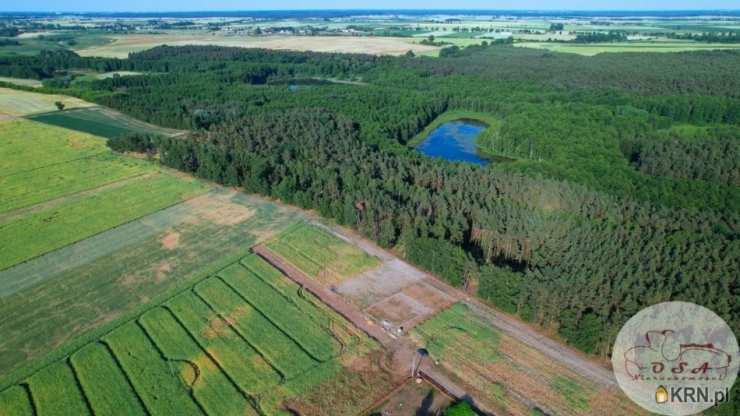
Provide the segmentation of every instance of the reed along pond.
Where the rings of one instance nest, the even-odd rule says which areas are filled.
[[[483,158],[478,154],[475,139],[481,132],[487,128],[485,124],[471,120],[457,120],[444,123],[430,133],[426,139],[415,149],[426,156],[439,158],[451,161],[461,161],[485,166],[489,164],[490,160]]]

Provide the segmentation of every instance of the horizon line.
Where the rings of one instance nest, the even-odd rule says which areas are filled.
[[[643,13],[648,12],[740,12],[740,8],[709,8],[687,9],[679,8],[675,9],[669,8],[656,9],[648,8],[643,9],[633,8],[597,8],[593,9],[567,8],[563,9],[553,8],[520,9],[510,8],[279,8],[275,9],[221,9],[209,10],[199,9],[177,10],[120,10],[116,11],[96,10],[0,10],[0,13],[46,13],[63,14],[67,13],[76,14],[92,13],[111,14],[129,13],[133,14],[156,13],[213,13],[226,12],[230,13],[241,12],[289,12],[293,11],[340,12],[384,11],[393,12],[508,12],[635,12]]]

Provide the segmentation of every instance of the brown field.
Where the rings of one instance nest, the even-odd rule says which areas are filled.
[[[347,53],[363,53],[381,55],[401,55],[410,50],[418,54],[433,54],[440,48],[414,43],[414,39],[406,38],[377,37],[335,36],[265,36],[261,37],[243,36],[229,36],[198,34],[166,34],[162,35],[137,35],[115,36],[113,43],[75,51],[82,56],[96,56],[122,58],[127,57],[130,52],[137,52],[165,44],[172,46],[193,45],[210,45],[304,51]]]

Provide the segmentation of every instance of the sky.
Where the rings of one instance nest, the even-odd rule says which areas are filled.
[[[506,0],[501,1],[469,0],[357,0],[350,1],[330,0],[265,0],[261,1],[247,0],[214,0],[210,1],[194,0],[128,0],[122,1],[100,0],[0,0],[0,11],[98,11],[102,12],[171,11],[259,10],[322,9],[490,9],[527,10],[699,10],[740,9],[740,2],[736,0],[654,0],[650,1],[640,0]]]

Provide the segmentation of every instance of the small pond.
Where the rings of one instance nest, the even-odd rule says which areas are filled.
[[[479,122],[468,120],[458,120],[444,123],[430,133],[428,137],[420,144],[415,149],[426,156],[440,158],[451,161],[461,161],[480,165],[483,166],[490,164],[490,160],[483,158],[478,154],[475,139],[487,126]]]

